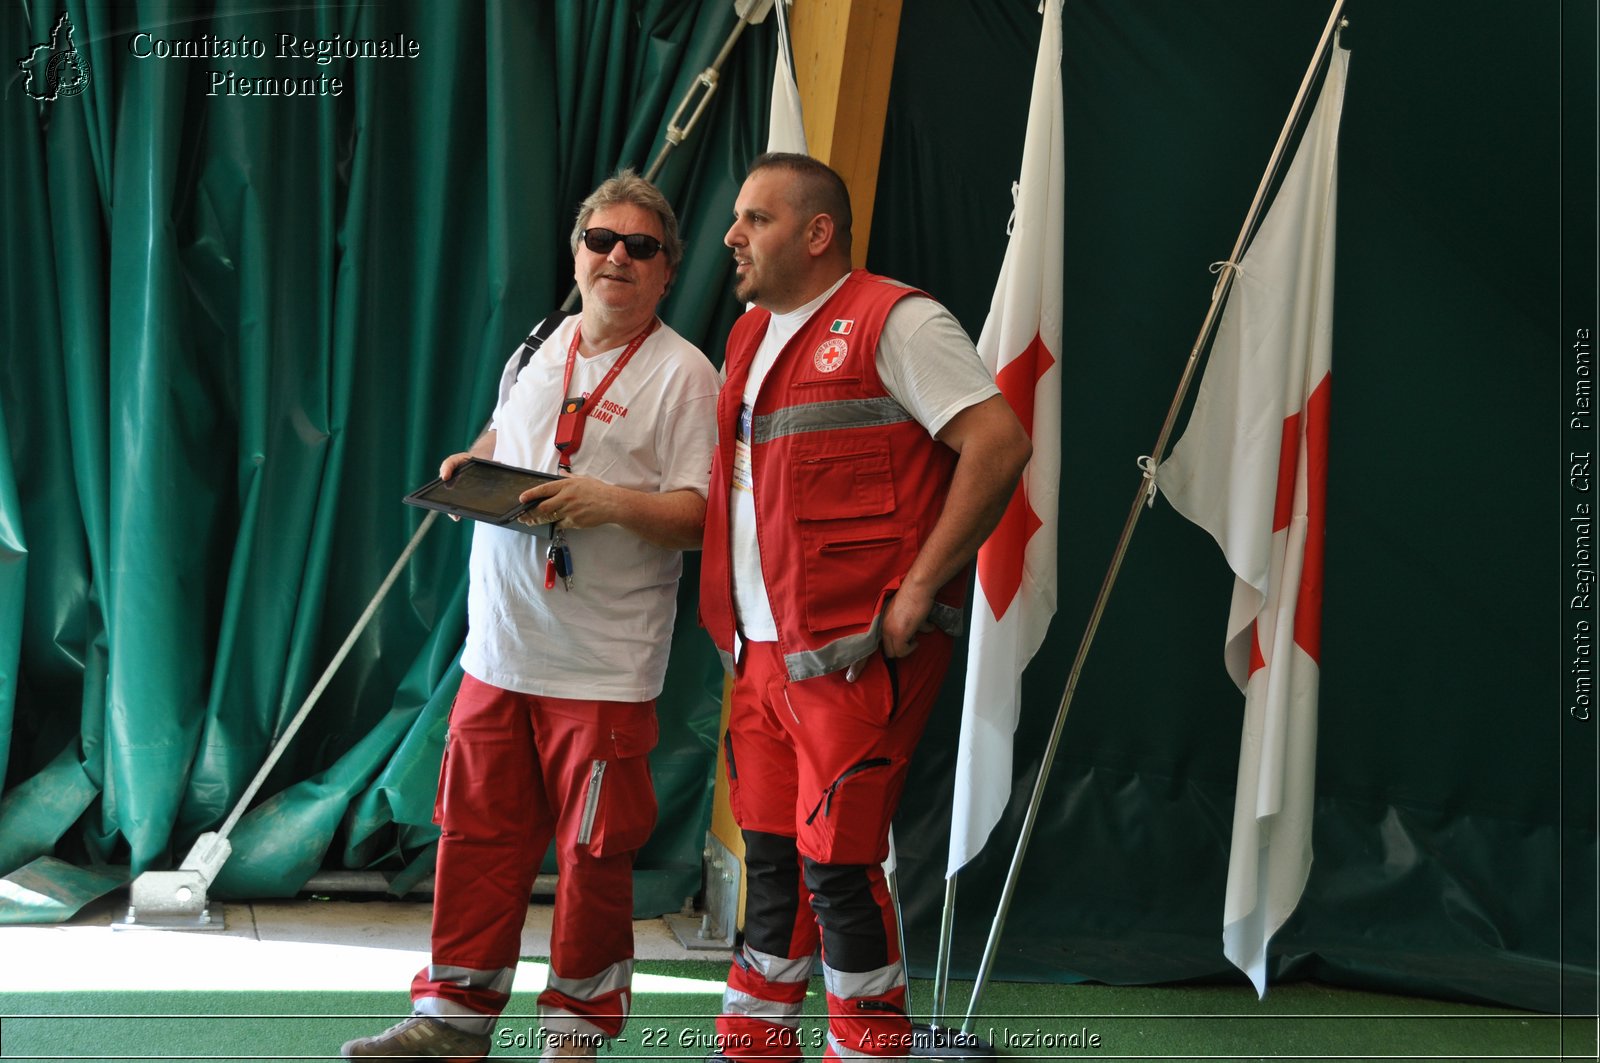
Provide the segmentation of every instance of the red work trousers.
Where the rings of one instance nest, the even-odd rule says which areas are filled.
[[[559,699],[505,691],[466,675],[453,706],[435,810],[442,833],[438,844],[430,966],[419,972],[412,985],[413,1008],[473,1032],[487,1033],[508,1001],[534,876],[553,837],[556,843],[558,878],[551,942],[550,979],[538,1002],[545,1031],[616,1037],[628,1015],[632,967],[632,868],[635,853],[652,830],[657,812],[647,760],[658,734],[653,702],[629,703]]]
[[[940,631],[920,635],[918,650],[894,661],[876,654],[853,683],[841,672],[796,682],[789,680],[776,643],[747,643],[736,671],[726,743],[731,808],[746,840],[747,895],[744,941],[731,966],[718,1028],[720,1051],[732,1059],[748,1061],[798,1060],[805,1052],[797,1026],[814,955],[820,944],[830,1020],[825,1059],[910,1055],[911,1034],[895,913],[881,866],[888,853],[888,831],[909,767],[949,663],[951,639]]]

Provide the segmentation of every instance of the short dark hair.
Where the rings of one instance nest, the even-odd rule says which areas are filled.
[[[761,170],[778,168],[796,178],[790,194],[791,204],[807,218],[826,213],[834,220],[835,242],[846,255],[850,253],[853,219],[848,188],[840,175],[829,166],[810,156],[796,153],[768,152],[754,158],[747,172],[747,177]]]
[[[599,185],[580,205],[570,239],[572,254],[576,256],[581,233],[588,225],[589,220],[596,211],[623,204],[632,205],[654,212],[659,219],[663,235],[662,246],[669,267],[675,272],[683,257],[683,245],[679,234],[677,220],[670,204],[657,187],[631,169],[625,168]]]

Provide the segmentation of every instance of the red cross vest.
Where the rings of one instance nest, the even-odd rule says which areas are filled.
[[[889,309],[903,297],[923,294],[858,269],[810,318],[781,351],[756,396],[749,429],[756,529],[762,571],[789,677],[795,681],[842,670],[878,649],[884,601],[896,590],[942,511],[956,459],[955,452],[933,437],[885,389],[875,368],[878,339]],[[731,671],[736,623],[732,584],[729,506],[735,447],[747,377],[772,315],[755,308],[736,321],[727,341],[724,384],[717,403],[717,445],[710,481],[701,572],[700,617]],[[930,622],[955,635],[962,628],[965,571],[938,592]]]

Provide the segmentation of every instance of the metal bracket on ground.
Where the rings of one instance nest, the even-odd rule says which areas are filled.
[[[742,861],[717,838],[708,833],[704,852],[705,896],[704,909],[699,915],[690,911],[664,916],[665,920],[682,946],[690,950],[724,950],[732,947],[736,933],[741,879],[743,872]]]
[[[200,836],[178,869],[171,871],[149,871],[136,876],[130,885],[130,905],[122,921],[111,923],[112,929],[219,930],[226,929],[222,906],[211,902],[207,891],[231,852],[231,845],[225,838],[211,831]]]

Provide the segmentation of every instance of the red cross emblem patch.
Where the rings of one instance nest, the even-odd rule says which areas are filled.
[[[839,369],[848,353],[848,346],[845,340],[835,337],[830,337],[819,346],[814,355],[814,364],[818,371],[824,373],[830,373]]]

